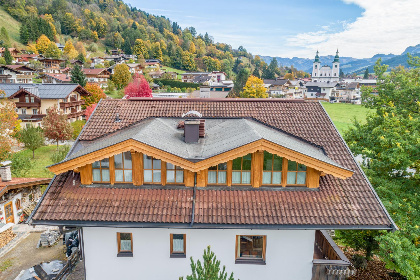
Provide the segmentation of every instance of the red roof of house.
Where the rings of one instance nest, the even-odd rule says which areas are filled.
[[[107,71],[107,69],[105,68],[95,68],[91,69],[89,68],[85,68],[81,70],[83,71],[85,75],[98,75],[105,71]],[[105,73],[108,74],[110,73]]]
[[[64,82],[71,82],[71,77],[69,75],[65,74],[48,73],[43,74],[46,76],[48,76],[61,81]]]
[[[130,223],[126,226],[137,226],[132,222],[151,223],[151,226],[162,223],[190,223],[192,219],[191,209],[194,207],[194,225],[198,227],[259,226],[269,227],[332,228],[361,228],[392,229],[394,225],[348,148],[320,103],[288,100],[236,99],[213,100],[209,99],[133,99],[127,100],[102,100],[79,137],[79,141],[90,141],[116,131],[121,130],[150,117],[180,117],[185,113],[193,110],[201,113],[204,118],[252,118],[264,124],[323,147],[327,156],[345,168],[354,171],[353,177],[340,179],[331,175],[321,176],[319,189],[313,190],[304,189],[296,190],[265,188],[197,188],[194,206],[193,207],[194,193],[192,188],[146,187],[85,187],[80,185],[79,175],[69,172],[58,175],[34,216],[34,221],[56,221],[63,223],[91,222],[96,223],[109,222]],[[121,121],[115,123],[115,117],[118,113]]]
[[[49,178],[12,178],[12,180],[6,182],[0,181],[0,196],[7,192],[8,190],[21,188],[38,185],[42,185],[49,184],[49,183],[51,179]]]

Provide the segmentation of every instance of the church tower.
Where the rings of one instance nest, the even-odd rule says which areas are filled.
[[[337,80],[338,80],[340,72],[340,67],[339,69],[340,64],[339,59],[339,54],[338,49],[337,49],[335,57],[333,63],[332,76],[333,78],[337,78]]]
[[[313,67],[312,76],[313,80],[314,78],[318,78],[319,76],[319,72],[321,65],[320,61],[319,60],[319,54],[318,50],[317,50],[314,62],[313,63]]]

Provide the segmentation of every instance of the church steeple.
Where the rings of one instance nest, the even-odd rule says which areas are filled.
[[[317,50],[314,62],[319,62],[319,54],[318,50]]]
[[[337,49],[335,57],[333,62],[339,62],[339,54],[338,49]]]

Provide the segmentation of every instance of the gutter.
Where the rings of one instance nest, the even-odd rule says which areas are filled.
[[[368,183],[369,186],[375,197],[384,211],[386,216],[390,220],[391,224],[391,231],[394,232],[399,229],[391,217],[380,199],[363,170],[360,166],[358,162],[354,159],[354,156],[352,152],[343,138],[335,126],[332,120],[320,102],[318,101],[319,104],[330,121],[341,140],[344,144],[346,148],[351,155],[359,170],[365,179]]]
[[[192,211],[191,216],[192,214],[191,220],[190,227],[193,227],[194,225],[195,210],[196,198],[196,188],[197,176],[197,172],[195,172],[194,175],[194,181],[193,196],[192,207]]]
[[[191,228],[200,229],[249,229],[256,230],[260,229],[263,230],[386,230],[390,230],[389,226],[381,225],[322,225],[310,224],[306,225],[290,224],[224,224],[194,223],[191,227],[191,223],[166,223],[162,222],[158,223],[148,222],[143,223],[141,222],[118,222],[96,221],[85,221],[73,220],[69,221],[55,220],[36,220],[31,224],[36,225],[67,226],[74,227],[99,227],[122,228],[170,228],[187,229]]]

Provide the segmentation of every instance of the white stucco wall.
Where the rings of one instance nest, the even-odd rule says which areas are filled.
[[[7,200],[1,203],[0,204],[0,208],[2,213],[0,216],[0,217],[4,217],[3,218],[2,222],[5,223],[6,219],[5,214],[5,208],[4,206],[12,201],[13,212],[14,218],[14,222],[16,225],[19,221],[20,216],[17,214],[19,210],[16,207],[16,201],[18,198],[21,202],[21,206],[22,204],[22,196],[20,192],[15,195],[11,197]]]
[[[228,272],[234,272],[235,279],[247,280],[252,279],[310,280],[312,275],[312,264],[314,247],[315,231],[311,230],[297,230],[293,231],[279,230],[235,230],[231,229],[225,230],[203,229],[162,229],[100,228],[83,228],[86,271],[87,280],[103,279],[121,279],[176,280],[181,276],[185,276],[191,274],[190,259],[191,255],[195,260],[202,259],[203,250],[209,245]],[[266,265],[246,264],[235,264],[235,247],[236,235],[266,235]],[[133,257],[117,257],[117,232],[131,232],[133,236]],[[170,258],[170,233],[186,234],[186,258]]]

